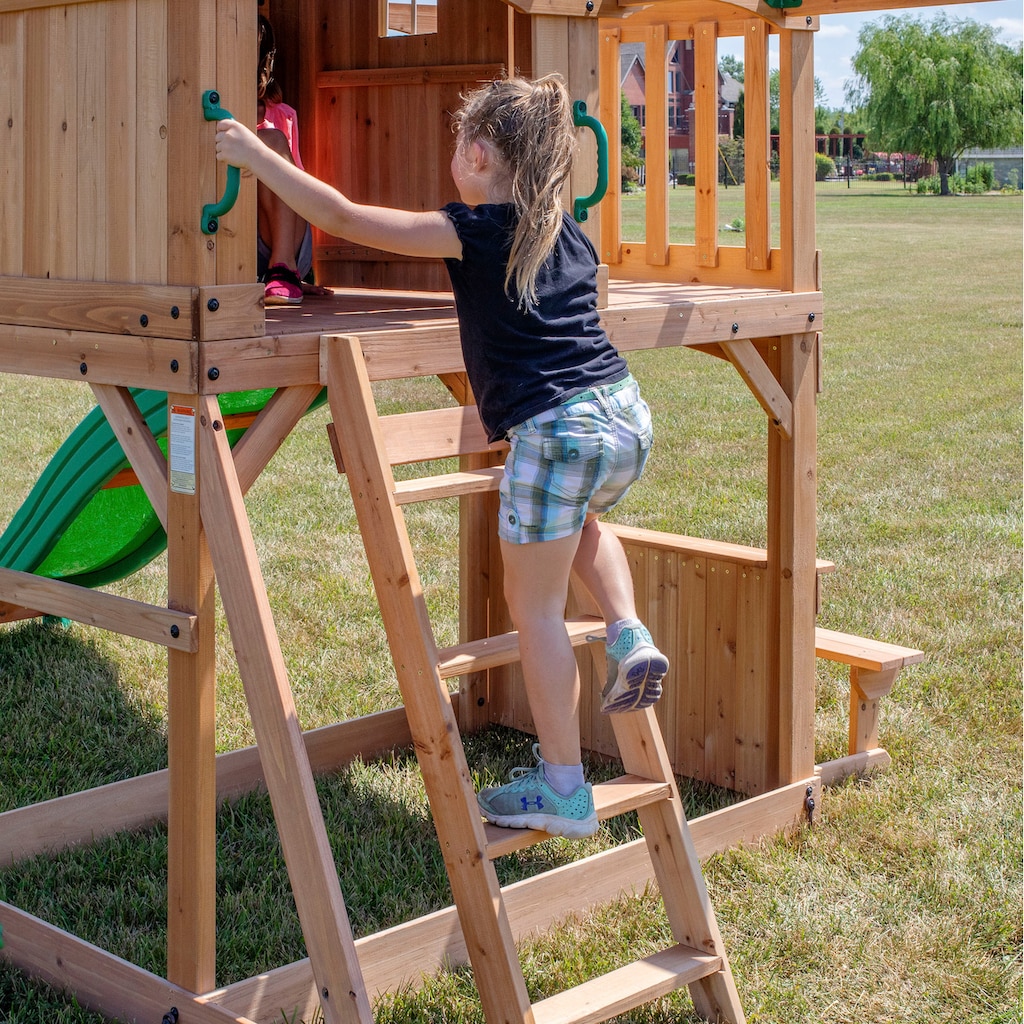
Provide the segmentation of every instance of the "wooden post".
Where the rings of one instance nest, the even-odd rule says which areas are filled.
[[[717,25],[713,22],[702,22],[694,26],[694,60],[696,85],[694,127],[695,170],[696,184],[696,222],[695,226],[696,262],[698,267],[716,267],[719,263],[717,209],[718,130],[717,41]]]
[[[751,19],[744,23],[745,97],[744,117],[745,139],[745,156],[746,265],[749,270],[768,270],[771,232],[769,191],[770,179],[770,140],[768,44],[767,24],[759,19]]]
[[[372,1013],[361,975],[338,878],[274,623],[217,399],[208,396],[200,401],[199,452],[206,474],[201,497],[202,512],[269,793],[303,933],[327,1024],[372,1024]]]
[[[206,992],[215,987],[216,933],[215,911],[216,895],[215,669],[215,620],[214,577],[200,518],[199,473],[195,473],[193,494],[171,489],[167,501],[168,569],[168,607],[198,616],[200,648],[195,654],[168,649],[168,762],[169,766],[167,979],[193,992]],[[199,395],[168,395],[169,412],[186,426],[176,408],[191,410],[193,432],[199,413]],[[197,464],[195,432],[190,453]],[[176,443],[185,444],[183,435]]]
[[[771,589],[769,631],[773,643],[769,666],[772,692],[778,692],[775,767],[767,782],[773,788],[812,775],[814,765],[815,655],[814,627],[816,582],[816,433],[817,335],[796,333],[771,342],[771,363],[781,386],[792,403],[792,436],[786,439],[775,429],[769,431],[768,484],[768,571]],[[814,290],[817,284],[814,242],[814,154],[813,35],[809,32],[783,30],[780,35],[780,124],[781,230],[784,288],[796,292]]]
[[[646,79],[646,125],[645,148],[647,171],[646,236],[646,263],[653,266],[665,266],[668,262],[668,116],[666,64],[667,25],[661,24],[647,27],[645,34],[645,53],[649,72]]]

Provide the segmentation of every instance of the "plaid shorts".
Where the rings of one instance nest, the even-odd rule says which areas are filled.
[[[582,530],[587,513],[602,514],[619,502],[642,473],[654,438],[650,411],[631,375],[622,381],[592,389],[551,410],[546,410],[507,431],[511,446],[500,487],[498,535],[509,543],[527,543],[564,538]]]

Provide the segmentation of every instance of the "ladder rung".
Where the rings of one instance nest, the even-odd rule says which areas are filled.
[[[498,466],[408,479],[396,481],[394,492],[395,502],[399,505],[497,490],[503,473],[503,466]]]
[[[668,783],[649,780],[633,775],[625,775],[593,787],[595,808],[599,819],[604,820],[670,797],[673,790]],[[492,860],[551,838],[547,832],[528,829],[512,829],[484,823],[488,856]]]
[[[452,678],[519,661],[518,631],[513,631],[450,647],[440,649],[439,671],[442,678]],[[587,634],[603,631],[604,621],[598,616],[584,616],[566,620],[565,624],[572,646],[581,646],[587,642]]]
[[[682,945],[676,945],[537,1003],[532,1007],[536,1024],[596,1024],[718,972],[723,966],[722,957]]]

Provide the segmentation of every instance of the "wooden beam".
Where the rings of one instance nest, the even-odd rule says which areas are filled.
[[[741,340],[732,342],[722,342],[721,346],[729,361],[733,364],[772,422],[787,440],[792,436],[792,404],[750,340]]]
[[[178,1008],[181,1020],[199,1024],[255,1024],[249,1018],[236,1014],[182,986],[176,985],[8,904],[0,902],[0,924],[3,928],[4,942],[0,957],[31,977],[42,980],[58,991],[69,991],[81,1005],[109,1017],[129,1021],[159,1021],[174,1007]]]
[[[68,619],[161,645],[174,650],[194,653],[198,646],[197,621],[196,616],[176,610],[148,604],[23,572],[0,568],[0,599],[13,605],[33,610],[37,614],[45,614]]]
[[[209,397],[200,401],[200,451],[204,474],[201,496],[202,517],[216,569],[225,612],[232,637],[305,942],[312,958],[326,1024],[357,1020],[371,1024],[372,1015],[352,943],[351,930],[290,687],[239,484],[216,399]]]
[[[163,528],[167,529],[167,495],[168,479],[167,460],[141,414],[128,389],[95,383],[92,388],[95,397],[130,463],[135,476],[145,492]]]

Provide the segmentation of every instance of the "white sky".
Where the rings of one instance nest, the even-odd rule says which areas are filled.
[[[844,91],[847,82],[853,78],[850,62],[858,47],[858,36],[862,26],[870,22],[880,22],[886,15],[909,16],[929,22],[943,10],[953,20],[969,19],[990,25],[1001,32],[999,40],[1009,45],[1019,42],[1024,34],[1024,5],[1021,0],[992,0],[988,2],[969,3],[841,15],[827,15],[820,18],[820,28],[815,37],[815,75],[826,93],[826,104],[832,108],[846,108]],[[723,39],[719,45],[719,54],[732,53],[742,61],[742,43]],[[772,68],[777,66],[777,49],[771,55]]]

